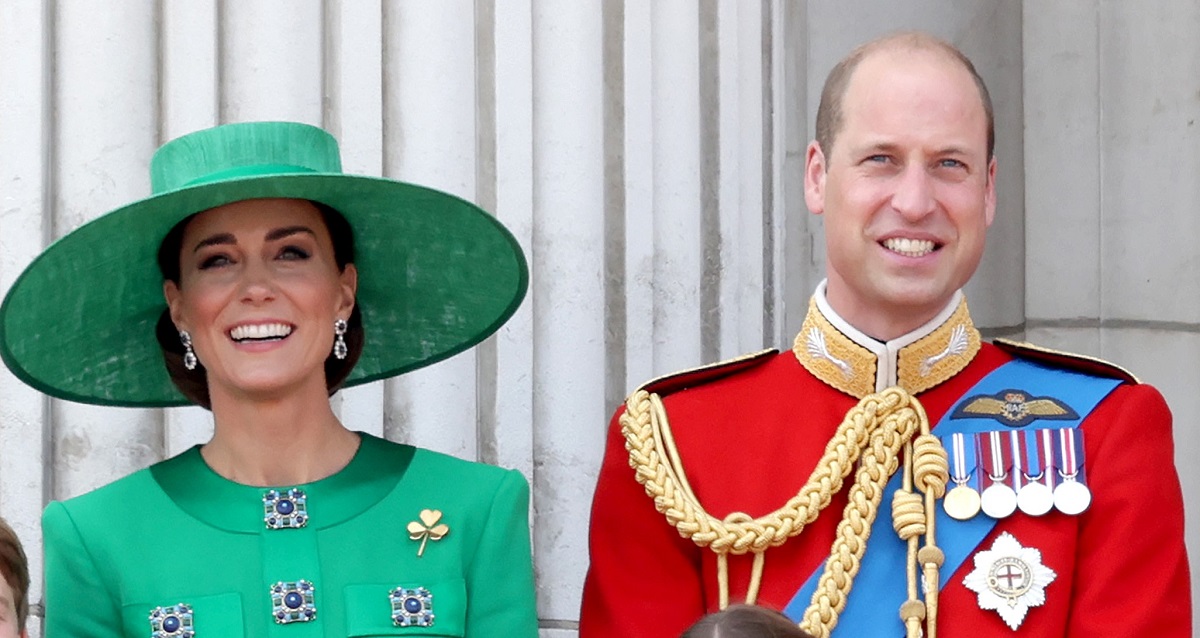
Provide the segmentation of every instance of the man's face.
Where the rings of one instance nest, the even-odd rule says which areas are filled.
[[[25,632],[18,632],[18,626],[15,596],[12,588],[4,577],[0,575],[0,638],[25,638]]]
[[[888,49],[872,53],[856,68],[843,96],[843,119],[828,155],[814,142],[808,149],[805,180],[806,201],[811,212],[823,214],[827,249],[827,297],[832,307],[854,326],[875,337],[887,340],[909,332],[932,319],[972,275],[982,256],[986,229],[995,211],[994,162],[987,157],[987,121],[979,92],[967,70],[941,53],[921,50]]]

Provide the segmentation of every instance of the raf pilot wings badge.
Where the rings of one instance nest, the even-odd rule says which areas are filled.
[[[1028,393],[1018,390],[1008,389],[989,395],[981,394],[963,401],[950,417],[952,419],[977,418],[990,418],[1010,427],[1023,427],[1037,420],[1074,420],[1079,418],[1078,414],[1069,406],[1054,397],[1044,396],[1031,397]]]

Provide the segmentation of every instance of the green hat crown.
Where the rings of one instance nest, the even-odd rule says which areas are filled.
[[[151,188],[154,195],[198,185],[241,178],[275,174],[302,173],[340,173],[342,169],[337,141],[332,135],[317,127],[293,122],[256,122],[225,125],[188,134],[165,144],[153,155],[150,166]]]
[[[162,146],[151,160],[152,196],[97,217],[52,244],[17,278],[0,307],[0,356],[18,378],[52,396],[86,403],[148,407],[186,404],[166,372],[154,329],[165,308],[156,252],[168,231],[191,215],[232,202],[265,198],[294,198],[320,202],[342,213],[352,228],[358,277],[357,301],[366,334],[362,354],[343,385],[347,387],[395,375],[439,361],[471,347],[498,329],[517,309],[528,287],[528,269],[519,243],[495,218],[471,203],[447,193],[395,180],[342,173],[336,139],[322,129],[295,122],[259,122],[224,125],[183,136]]]

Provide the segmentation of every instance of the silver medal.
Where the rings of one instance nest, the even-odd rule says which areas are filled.
[[[1045,514],[1053,508],[1055,501],[1053,491],[1043,483],[1032,481],[1023,485],[1017,495],[1017,506],[1024,513],[1033,516],[1040,516]]]
[[[992,483],[981,493],[981,508],[984,513],[995,519],[1001,519],[1010,515],[1016,510],[1017,504],[1016,491],[1006,483],[1009,476],[1007,470],[1010,456],[1006,457],[1000,432],[986,432],[987,452],[984,457],[988,477]]]
[[[1071,515],[1077,515],[1087,510],[1091,502],[1091,492],[1087,486],[1071,477],[1065,477],[1063,481],[1054,489],[1053,496],[1054,507],[1064,514]]]
[[[1047,464],[1052,462],[1053,451],[1051,430],[1031,430],[1023,433],[1025,451],[1028,456],[1024,464],[1028,471],[1023,476],[1025,483],[1017,490],[1018,508],[1026,514],[1033,516],[1042,516],[1053,509],[1053,482],[1054,472],[1052,468],[1047,469]]]
[[[1087,510],[1092,500],[1091,493],[1084,480],[1083,464],[1084,460],[1083,432],[1068,428],[1059,432],[1059,454],[1060,462],[1059,473],[1061,480],[1054,490],[1054,507],[1066,515],[1077,515]]]
[[[980,507],[985,514],[995,519],[1003,519],[1017,510],[1017,495],[1011,487],[1002,482],[995,482],[983,491],[980,497]]]

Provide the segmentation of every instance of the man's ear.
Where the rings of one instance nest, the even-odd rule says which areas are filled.
[[[995,157],[989,160],[986,178],[985,203],[985,217],[987,226],[991,225],[994,219],[997,202],[995,188],[995,179],[997,164]]]
[[[826,167],[826,157],[818,141],[813,141],[807,146],[804,180],[804,191],[807,208],[814,214],[822,214],[825,209],[824,195],[825,191]]]

